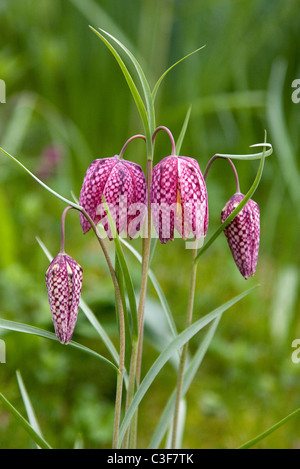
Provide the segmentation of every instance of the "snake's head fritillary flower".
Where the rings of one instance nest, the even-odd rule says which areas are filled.
[[[206,185],[197,161],[191,157],[177,156],[172,155],[164,158],[153,168],[151,187],[150,193],[153,222],[161,243],[165,243],[169,240],[174,240],[174,227],[183,239],[187,239],[191,233],[198,239],[205,236],[208,228],[208,206]]]
[[[103,197],[111,215],[116,224],[116,229],[118,233],[123,231],[132,238],[140,230],[146,214],[147,206],[147,189],[145,177],[142,169],[139,165],[129,161],[121,159],[116,155],[116,156],[95,160],[88,168],[82,185],[79,202],[91,218],[96,225],[101,221],[110,240],[112,236],[104,203],[102,197]],[[88,232],[91,228],[90,224],[82,214],[80,214],[81,225],[84,233]]]
[[[51,262],[47,270],[45,275],[51,314],[55,330],[56,336],[62,344],[68,344],[73,334],[77,318],[82,284],[82,268],[73,258],[64,253],[59,253]]]
[[[239,270],[246,280],[249,276],[253,276],[256,270],[260,239],[260,213],[258,204],[250,199],[234,219],[229,224],[224,230],[227,240],[235,262]],[[221,213],[221,221],[224,222],[242,200],[245,196],[240,193],[235,193],[227,203]]]

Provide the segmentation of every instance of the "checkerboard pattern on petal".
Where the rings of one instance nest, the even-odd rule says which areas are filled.
[[[257,265],[260,237],[260,211],[257,203],[250,199],[239,213],[230,223],[225,229],[224,232],[237,267],[245,279],[254,275]],[[241,201],[244,197],[244,195],[240,193],[235,193],[227,203],[221,213],[221,221],[224,222]]]
[[[95,224],[102,222],[109,238],[112,239],[112,233],[110,228],[105,206],[102,199],[103,196],[111,216],[115,222],[117,233],[124,231],[127,235],[129,226],[132,221],[139,213],[139,208],[143,215],[139,218],[139,222],[135,226],[135,232],[129,237],[133,237],[140,229],[146,213],[147,201],[147,190],[145,177],[142,168],[138,165],[132,162],[121,159],[116,155],[113,157],[96,160],[91,164],[86,173],[81,190],[79,202],[93,220]],[[90,228],[90,224],[81,213],[81,224],[85,234]],[[133,204],[136,206],[134,211]]]
[[[61,343],[66,344],[70,341],[73,334],[77,319],[82,285],[82,268],[76,261],[66,254],[60,253],[53,259],[48,268],[45,275],[51,314],[55,330],[56,335]]]
[[[151,207],[154,225],[159,237],[161,243],[165,243],[169,240],[174,240],[174,227],[183,239],[187,239],[191,232],[197,239],[206,235],[208,224],[208,209],[206,185],[197,161],[191,157],[172,156],[164,157],[154,168],[153,171],[150,195],[151,199]]]

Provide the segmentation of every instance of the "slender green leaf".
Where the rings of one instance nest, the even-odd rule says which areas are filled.
[[[186,132],[190,117],[192,107],[191,105],[188,109],[180,134],[176,142],[176,154],[179,155],[180,153],[181,148]]]
[[[129,58],[133,64],[136,70],[140,80],[143,90],[147,109],[150,128],[151,135],[155,128],[155,115],[154,104],[150,87],[142,68],[139,63],[135,57],[128,48],[112,35],[102,29],[99,28],[100,31],[105,34],[117,44],[126,54]]]
[[[126,295],[125,282],[123,273],[122,269],[120,265],[119,258],[116,250],[115,257],[115,271],[120,292],[123,307],[125,324],[125,368],[129,370],[130,366],[130,359],[132,347],[132,334],[131,327],[129,322],[129,318],[126,300]],[[119,328],[119,316],[120,312],[118,310],[118,303],[115,295],[116,316],[116,320]]]
[[[136,299],[133,283],[130,274],[121,245],[119,236],[118,235],[115,224],[113,220],[108,207],[103,196],[102,197],[103,201],[108,218],[113,240],[120,265],[123,273],[130,307],[133,332],[134,339],[138,337],[138,323]]]
[[[1,328],[13,331],[21,332],[38,336],[53,340],[58,342],[58,340],[55,334],[50,332],[31,325],[25,324],[3,319],[0,319],[0,328]],[[104,357],[93,350],[86,347],[74,341],[70,341],[68,345],[72,347],[76,348],[89,354],[96,357],[110,365],[112,367],[119,373],[118,368],[110,361]]]
[[[271,144],[264,142],[265,143],[260,143],[251,145],[250,148],[260,147],[262,146],[265,148],[269,148],[268,150],[264,150],[264,152],[262,152],[251,154],[217,154],[221,157],[233,159],[244,160],[253,160],[265,158],[269,156],[273,153],[273,149]]]
[[[149,128],[148,127],[148,119],[146,110],[143,102],[136,86],[126,66],[120,56],[116,50],[104,36],[98,31],[91,26],[90,28],[102,41],[107,47],[113,55],[118,63],[130,89],[131,93],[136,104],[143,123],[145,129]]]
[[[153,89],[152,94],[153,101],[154,101],[159,87],[161,83],[165,77],[173,68],[184,60],[188,58],[197,52],[201,50],[205,47],[205,45],[195,50],[182,58],[176,62],[166,70],[158,80],[155,85]]]
[[[239,447],[238,449],[248,449],[252,447],[256,444],[261,441],[269,435],[279,428],[300,412],[300,408],[298,408],[298,409],[291,413],[280,421],[256,437],[250,440],[246,443]]]
[[[182,397],[184,397],[187,392],[206,353],[220,321],[222,314],[220,314],[213,322],[210,327],[188,366],[184,374],[184,378],[182,390]],[[166,405],[152,437],[149,447],[154,449],[159,447],[164,436],[168,428],[172,421],[176,397],[176,388],[172,393]]]
[[[167,300],[161,287],[155,275],[151,269],[148,269],[148,276],[152,283],[155,289],[161,304],[162,308],[164,312],[171,331],[174,337],[177,335],[177,330],[175,322]],[[135,248],[126,241],[120,237],[120,240],[134,255],[139,262],[142,263],[142,257],[135,249]]]
[[[56,192],[48,186],[43,182],[36,176],[25,167],[20,161],[5,150],[4,149],[0,147],[0,151],[2,151],[5,155],[9,157],[25,170],[32,178],[36,180],[39,184],[56,197],[68,204],[77,209],[78,209],[82,208],[76,204],[72,201],[67,199]]]
[[[151,239],[151,243],[149,259],[149,266],[150,266],[154,255],[158,240],[158,239],[159,238],[155,237]]]
[[[42,439],[43,437],[37,418],[27,391],[22,378],[20,371],[18,370],[16,373],[19,387],[22,397],[26,410],[29,422],[31,426]],[[38,445],[36,446],[40,448]]]
[[[176,449],[180,449],[182,445],[182,441],[184,433],[184,429],[186,421],[186,416],[187,404],[185,399],[181,399],[180,402],[179,409],[178,424],[177,435],[176,439],[175,446]],[[172,425],[170,425],[167,437],[166,439],[165,448],[168,449],[172,448],[172,436],[173,430]]]
[[[0,400],[2,403],[6,408],[18,421],[23,427],[30,436],[40,448],[45,449],[52,449],[50,445],[39,435],[29,423],[18,411],[5,397],[4,395],[0,393]]]
[[[162,368],[177,350],[179,349],[202,329],[220,315],[251,292],[254,288],[251,288],[227,302],[197,321],[181,333],[174,339],[168,345],[156,360],[144,378],[137,391],[125,415],[120,427],[119,442],[121,444],[124,437],[125,433],[138,406],[154,380]]]

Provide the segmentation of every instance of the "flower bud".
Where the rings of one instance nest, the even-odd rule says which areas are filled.
[[[258,204],[252,200],[250,198],[243,208],[224,230],[229,246],[236,264],[243,277],[246,279],[250,276],[253,276],[256,270],[258,256],[260,237],[260,213]],[[221,213],[221,222],[223,223],[238,205],[245,196],[240,193],[235,193],[227,203]]]
[[[103,196],[111,215],[115,222],[117,231],[119,234],[122,230],[132,238],[140,229],[146,215],[147,203],[147,189],[145,177],[142,168],[138,165],[127,160],[119,159],[118,155],[112,157],[95,160],[88,168],[84,179],[79,199],[79,203],[89,215],[96,225],[101,221],[110,239],[112,238],[111,232],[104,203],[101,196]],[[81,225],[84,233],[88,232],[91,227],[84,215],[80,214]],[[138,222],[131,231],[130,224],[133,219],[138,217]]]
[[[163,159],[155,166],[153,170],[150,194],[153,222],[161,243],[165,243],[169,240],[174,240],[174,227],[178,232],[183,239],[187,239],[191,232],[197,239],[206,235],[208,224],[208,206],[206,185],[197,161],[189,157],[177,156],[171,155]]]
[[[73,334],[77,318],[82,284],[82,268],[77,262],[65,253],[59,253],[51,262],[46,272],[45,276],[51,313],[56,335],[61,343],[66,344],[70,341]]]

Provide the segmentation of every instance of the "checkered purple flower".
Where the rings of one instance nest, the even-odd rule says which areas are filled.
[[[189,157],[171,155],[163,159],[154,167],[150,193],[153,222],[161,243],[165,243],[169,240],[174,240],[174,227],[183,239],[187,239],[191,232],[197,239],[206,235],[208,224],[208,206],[206,185],[197,161]]]
[[[260,213],[258,204],[250,199],[243,208],[224,230],[229,246],[236,264],[243,277],[246,279],[250,276],[253,276],[256,270],[258,256],[260,237]],[[245,196],[240,193],[235,193],[227,203],[221,213],[222,224],[238,205]]]
[[[119,159],[118,154],[112,157],[95,160],[88,168],[84,179],[80,195],[79,203],[84,208],[96,225],[102,221],[105,230],[111,240],[112,236],[104,204],[101,196],[103,196],[111,215],[115,222],[118,234],[123,231],[132,238],[140,229],[146,215],[147,203],[147,189],[145,177],[142,168],[138,165],[127,160]],[[88,232],[91,228],[90,224],[82,214],[80,214],[81,225],[84,233]]]
[[[65,253],[59,253],[51,262],[47,270],[45,275],[51,314],[55,330],[56,335],[62,344],[68,344],[73,334],[77,318],[82,284],[82,268],[77,262]]]

